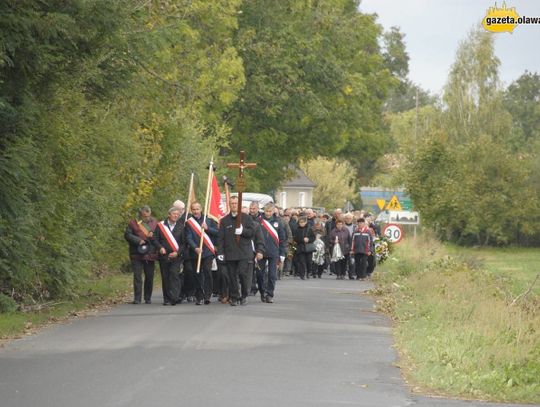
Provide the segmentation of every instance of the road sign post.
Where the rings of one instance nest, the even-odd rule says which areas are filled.
[[[403,229],[402,229],[400,225],[396,224],[387,224],[383,229],[382,233],[390,242],[395,243],[399,243],[402,239],[404,235]]]
[[[401,205],[396,195],[393,195],[386,207],[387,210],[401,211],[402,209]]]

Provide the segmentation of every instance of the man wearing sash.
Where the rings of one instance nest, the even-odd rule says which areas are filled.
[[[238,197],[230,197],[230,213],[221,219],[217,246],[218,260],[226,262],[229,279],[229,293],[231,306],[236,306],[239,301],[241,305],[246,305],[251,285],[251,269],[254,258],[254,254],[252,240],[254,236],[254,223],[251,217],[246,214],[239,214],[239,206]],[[241,216],[241,222],[238,228],[236,226],[237,216]]]
[[[153,283],[155,264],[157,257],[156,252],[152,244],[154,231],[157,225],[157,221],[151,215],[151,209],[147,206],[143,206],[138,210],[139,220],[133,219],[130,221],[125,231],[124,236],[129,244],[129,252],[133,274],[134,297],[133,304],[141,304],[143,286],[142,275],[144,271],[144,302],[150,305],[153,288]]]
[[[184,225],[179,221],[180,213],[179,208],[171,207],[168,212],[168,218],[161,222],[159,222],[155,231],[154,244],[158,250],[159,254],[160,271],[162,280],[163,300],[163,305],[174,305],[179,302],[182,282],[180,274],[181,272],[182,259],[185,246],[184,231]]]
[[[284,263],[285,257],[286,235],[284,225],[274,213],[274,203],[269,203],[265,205],[263,214],[258,220],[264,240],[264,257],[258,261],[257,276],[258,286],[262,302],[273,303],[274,292],[276,281],[278,264]]]
[[[213,240],[217,239],[219,232],[217,224],[213,219],[207,217],[205,222],[202,212],[201,203],[195,202],[191,206],[191,212],[193,216],[186,221],[186,239],[189,251],[189,257],[192,264],[192,268],[195,272],[195,285],[196,305],[200,305],[204,302],[206,305],[210,304],[210,299],[213,291],[212,270],[212,265],[216,252]],[[199,273],[196,272],[197,268],[199,253],[201,253],[201,261]],[[203,238],[202,252],[200,247],[201,235]],[[204,229],[204,235],[201,233]]]
[[[195,297],[195,272],[192,267],[192,262],[190,258],[189,250],[185,249],[183,257],[183,271],[181,275],[181,291],[179,303],[186,299],[189,302],[193,302]],[[185,231],[185,223],[186,219],[190,213],[186,212],[185,207],[185,203],[181,200],[177,199],[173,204],[173,207],[177,207],[180,211],[180,217],[178,221],[183,225]]]

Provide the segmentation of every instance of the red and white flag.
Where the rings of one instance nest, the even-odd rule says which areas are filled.
[[[218,222],[227,214],[223,207],[221,203],[221,195],[218,184],[215,174],[213,174],[210,192],[210,198],[207,216]]]

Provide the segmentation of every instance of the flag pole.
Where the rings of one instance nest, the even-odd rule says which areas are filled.
[[[230,211],[230,199],[229,182],[227,176],[223,176],[223,182],[225,194],[225,214],[228,214]]]
[[[210,200],[211,189],[211,185],[213,173],[213,155],[209,164],[209,169],[206,194],[203,219],[203,225],[206,221],[207,213]],[[199,273],[201,264],[202,257],[203,245],[205,231],[201,224],[201,234],[199,246],[199,251],[197,263],[196,273]]]
[[[190,181],[188,195],[186,207],[185,216],[185,221],[183,222],[187,222],[188,218],[191,208],[191,203],[192,205],[191,199],[193,191],[194,185],[194,172],[191,172],[191,176]]]

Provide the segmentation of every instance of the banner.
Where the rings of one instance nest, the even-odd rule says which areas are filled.
[[[211,185],[210,195],[210,199],[207,216],[208,216],[217,222],[226,215],[225,207],[221,203],[221,195],[218,184],[215,174],[213,174]]]

